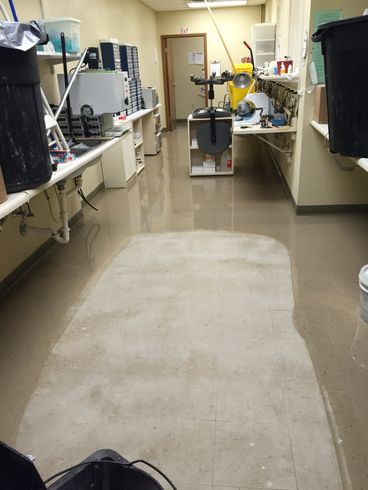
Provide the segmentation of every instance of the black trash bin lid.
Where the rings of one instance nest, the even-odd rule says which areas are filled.
[[[317,30],[312,36],[312,42],[319,42],[323,40],[329,33],[332,29],[341,27],[346,25],[353,24],[364,23],[364,22],[368,23],[368,15],[363,15],[365,16],[360,16],[336,21],[319,25]]]

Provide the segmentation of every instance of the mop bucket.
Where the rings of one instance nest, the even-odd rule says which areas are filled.
[[[36,468],[29,458],[0,442],[0,487],[9,490],[89,490],[93,487],[93,490],[164,490],[162,486],[149,474],[133,465],[140,462],[148,465],[160,474],[171,486],[175,490],[175,486],[170,481],[162,472],[150,464],[143,461],[130,462],[116,452],[110,449],[99,450],[83,461],[43,482]]]

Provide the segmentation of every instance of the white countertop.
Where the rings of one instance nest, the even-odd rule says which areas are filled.
[[[31,189],[16,193],[9,194],[7,199],[4,203],[0,204],[0,220],[11,213],[19,207],[27,203],[34,197],[48,188],[60,181],[78,175],[83,172],[85,168],[95,163],[100,156],[108,149],[116,144],[120,139],[119,137],[103,142],[83,155],[68,163],[58,165],[58,169],[53,173],[50,180],[44,184],[34,189]]]
[[[236,135],[259,134],[265,134],[286,133],[296,133],[296,128],[288,125],[287,126],[273,127],[262,128],[260,125],[251,125],[247,126],[244,122],[240,121],[241,124],[238,124],[238,122],[234,122],[233,130],[233,134]]]

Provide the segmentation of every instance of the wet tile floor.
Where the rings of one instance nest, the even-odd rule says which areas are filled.
[[[26,408],[36,388],[51,352],[102,273],[135,234],[203,230],[223,230],[265,236],[276,240],[285,246],[290,256],[293,300],[293,309],[291,314],[280,286],[275,282],[271,323],[273,334],[283,342],[282,360],[300,357],[290,332],[290,320],[306,343],[326,405],[339,461],[347,488],[368,489],[368,439],[367,435],[368,373],[365,367],[364,330],[357,331],[359,293],[356,279],[360,267],[367,262],[366,247],[368,232],[366,216],[360,215],[295,216],[275,169],[264,153],[257,151],[249,154],[233,178],[188,179],[185,128],[179,127],[175,132],[166,136],[162,153],[156,157],[147,158],[147,167],[135,184],[127,190],[102,191],[92,200],[99,209],[97,215],[84,208],[84,219],[73,228],[71,243],[67,247],[55,246],[45,256],[1,301],[0,320],[0,381],[1,415],[0,438],[15,445]],[[309,473],[302,471],[303,463],[313,460],[313,443],[322,436],[318,426],[318,407],[310,403],[315,386],[306,382],[300,397],[294,396],[300,389],[291,375],[285,390],[285,401],[291,414],[295,414],[295,437],[305,435],[304,426],[309,425],[308,439],[296,457],[301,461],[299,479],[308,490],[320,487],[308,482]],[[226,434],[237,432],[236,423],[224,421],[221,428],[224,448],[229,439]],[[235,471],[224,453],[222,463],[227,471]],[[273,444],[282,446],[281,436],[276,435]],[[216,490],[227,484],[218,477]],[[254,427],[250,427],[253,439],[261,436],[254,433]],[[225,404],[220,409],[225,414],[229,409]],[[298,414],[307,405],[301,420]],[[198,439],[206,441],[205,431]],[[271,328],[266,320],[264,329]],[[247,488],[236,484],[233,488]],[[270,274],[270,286],[274,277]],[[245,447],[239,447],[240,455]],[[211,488],[206,482],[203,488]]]

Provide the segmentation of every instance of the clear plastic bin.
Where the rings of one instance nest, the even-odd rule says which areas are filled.
[[[65,36],[66,53],[80,53],[80,25],[81,21],[73,18],[63,17],[58,18],[44,19],[45,30],[54,47],[56,52],[61,52],[61,43],[60,34],[63,32]]]

